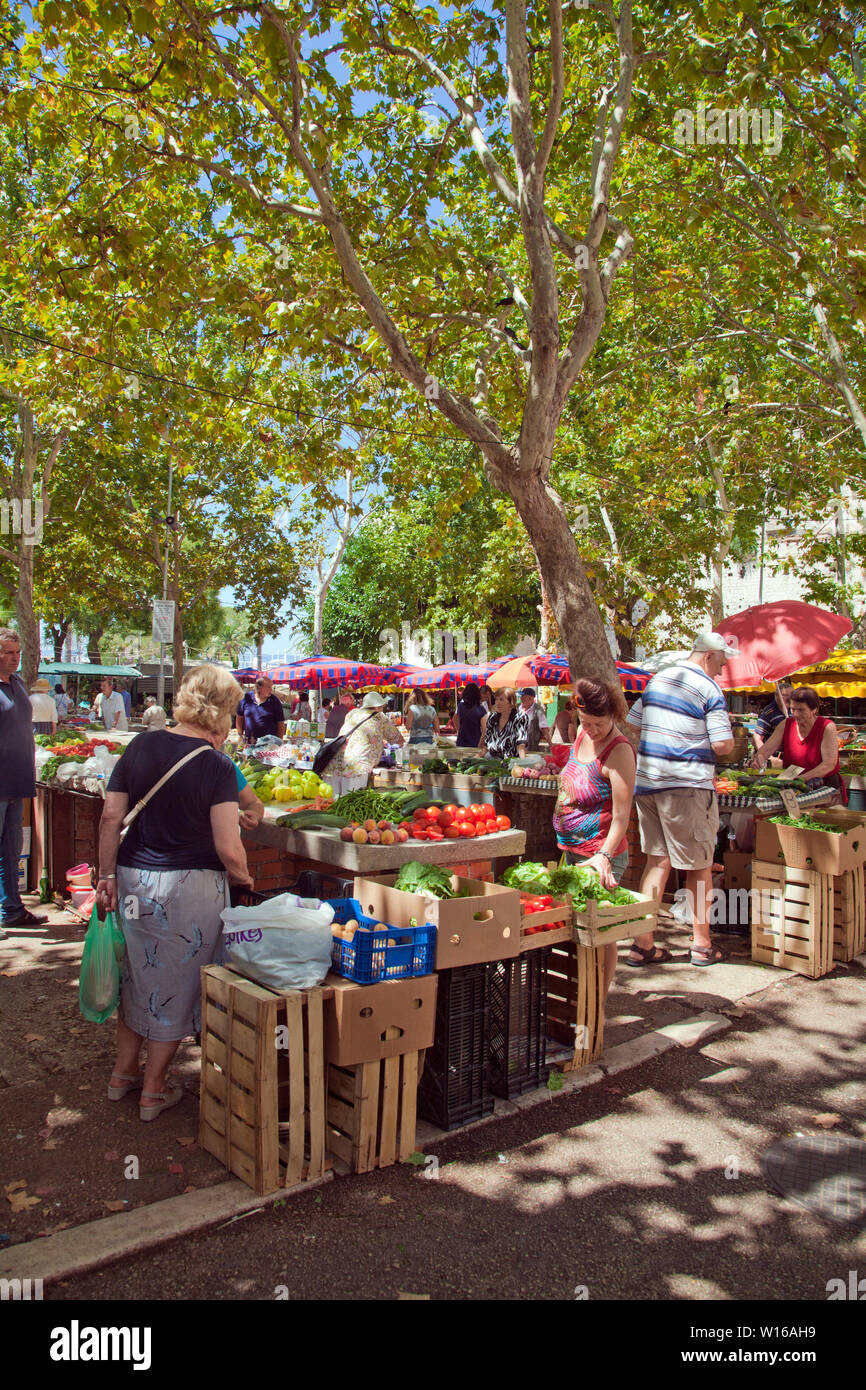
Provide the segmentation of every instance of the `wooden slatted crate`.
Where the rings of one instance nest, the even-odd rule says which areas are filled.
[[[603,1051],[604,1013],[604,954],[597,949],[571,942],[552,945],[548,959],[547,978],[547,1032],[549,1036],[573,1048],[575,1053],[564,1070],[574,1070],[598,1060]]]
[[[834,878],[834,906],[833,959],[840,962],[848,961],[866,951],[866,868],[860,866]]]
[[[260,1195],[322,1177],[330,1166],[325,1149],[325,1072],[321,989],[279,992],[267,989],[226,968],[211,965],[202,969],[203,997],[199,1144]],[[289,1117],[280,1121],[280,1110]]]
[[[364,1173],[405,1160],[415,1149],[418,1078],[424,1057],[424,1051],[412,1051],[378,1061],[362,1063],[350,1068],[328,1064],[327,1101],[327,1144],[332,1153],[345,1162],[353,1173]]]
[[[774,965],[818,979],[832,970],[834,945],[834,876],[817,871],[754,860],[752,874],[752,960]]]

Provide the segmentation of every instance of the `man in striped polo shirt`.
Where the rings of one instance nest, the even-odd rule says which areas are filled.
[[[688,660],[664,668],[655,675],[629,713],[627,724],[640,727],[635,790],[642,848],[647,858],[640,891],[661,897],[672,866],[685,872],[685,885],[694,918],[692,964],[704,966],[726,959],[726,952],[711,945],[708,922],[708,906],[711,899],[711,872],[719,823],[718,803],[714,787],[715,757],[728,755],[735,747],[725,699],[715,679],[736,651],[721,634],[708,632],[697,635]],[[635,967],[671,961],[671,952],[655,946],[652,932],[635,938],[627,963]]]

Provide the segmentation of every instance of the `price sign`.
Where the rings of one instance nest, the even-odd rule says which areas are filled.
[[[796,794],[792,789],[785,787],[780,787],[779,791],[783,804],[788,815],[794,818],[799,817],[800,813],[799,801]]]
[[[791,765],[783,770],[778,776],[778,782],[783,783],[792,780],[800,775],[805,770],[797,765]]]
[[[153,600],[152,639],[157,642],[164,643],[173,643],[174,632],[175,600]]]

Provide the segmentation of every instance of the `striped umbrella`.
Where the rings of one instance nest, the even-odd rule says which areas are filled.
[[[496,678],[496,684],[510,684],[519,687],[532,684],[546,686],[571,684],[571,676],[567,658],[561,655],[534,654],[523,658],[518,658],[499,668]],[[651,673],[637,666],[627,663],[615,662],[622,689],[630,693],[636,693],[643,690],[651,678]]]
[[[474,665],[457,662],[446,663],[438,667],[428,668],[405,668],[405,673],[398,675],[402,687],[410,689],[451,689],[473,682],[480,686],[486,683],[494,671],[502,664],[502,660]]]
[[[308,659],[296,661],[287,665],[270,667],[267,672],[271,679],[298,690],[344,686],[350,688],[385,685],[393,682],[394,678],[388,667],[319,655],[315,655]]]
[[[251,683],[255,681],[266,673],[250,667],[246,667],[231,671],[231,675],[238,681],[242,683]]]

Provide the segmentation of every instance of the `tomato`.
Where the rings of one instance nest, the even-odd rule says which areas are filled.
[[[406,820],[398,822],[398,828],[405,829],[411,833],[412,827],[412,823]]]
[[[436,840],[437,841],[444,840],[445,836],[444,832],[435,827],[428,830],[427,834],[427,838],[432,841]]]
[[[464,806],[456,806],[454,813],[454,820],[461,823],[469,820],[469,808]]]
[[[426,820],[430,823],[438,823],[440,816],[440,808],[432,806],[425,809]]]
[[[444,809],[452,818],[452,820],[457,819],[458,813],[462,808],[454,803],[449,803]]]
[[[426,821],[426,812],[424,808],[418,807],[413,811],[413,820],[418,821]]]
[[[475,826],[468,820],[463,820],[459,822],[459,832],[460,836],[465,838],[474,837],[476,833]]]
[[[496,831],[503,831],[511,828],[511,821],[506,815],[498,815],[496,818]]]
[[[438,823],[441,826],[446,827],[451,825],[455,819],[446,809],[440,811]]]
[[[476,822],[474,826],[475,836],[481,836],[488,834],[488,826],[486,821],[482,820]]]
[[[478,820],[479,817],[484,818],[484,809],[482,805],[473,803],[469,806],[468,810],[470,817],[474,820]]]
[[[460,830],[456,824],[450,824],[445,829],[444,834],[445,838],[456,839],[460,837]]]
[[[484,818],[489,821],[497,819],[495,808],[492,804],[484,804],[483,809]]]
[[[420,840],[427,840],[429,833],[426,829],[416,828],[413,832],[413,838]]]

